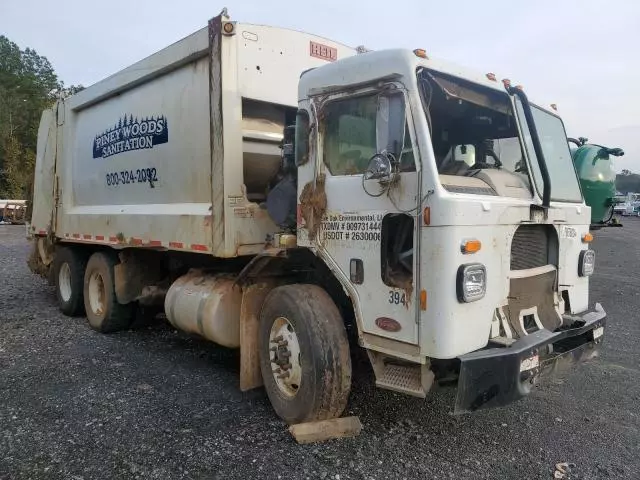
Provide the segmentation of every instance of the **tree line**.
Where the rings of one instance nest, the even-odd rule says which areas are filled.
[[[82,86],[73,85],[66,87],[56,74],[48,59],[29,47],[23,50],[15,43],[9,40],[6,36],[0,35],[0,198],[21,199],[30,199],[35,162],[38,127],[42,111],[52,106],[56,99],[61,96],[67,96],[82,90]]]

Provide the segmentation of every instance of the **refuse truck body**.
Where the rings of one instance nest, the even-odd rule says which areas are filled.
[[[588,280],[594,269],[595,254],[589,247],[590,209],[584,202],[560,117],[529,102],[523,90],[490,74],[478,74],[432,58],[423,49],[372,51],[351,48],[318,36],[278,28],[238,23],[221,14],[201,30],[44,111],[38,135],[33,213],[29,230],[33,238],[32,269],[51,278],[63,314],[86,316],[91,327],[105,333],[130,328],[133,322],[162,313],[174,327],[240,351],[240,389],[264,386],[277,414],[290,423],[335,418],[345,410],[352,380],[351,355],[361,348],[369,355],[377,386],[424,398],[435,383],[457,379],[456,413],[500,406],[527,395],[535,383],[561,366],[594,357],[603,338],[605,314],[600,304],[588,304]]]

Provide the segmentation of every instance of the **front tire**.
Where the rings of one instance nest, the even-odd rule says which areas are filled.
[[[290,424],[330,419],[340,416],[346,407],[351,385],[351,362],[348,342],[343,320],[336,305],[323,289],[315,285],[297,284],[278,287],[272,290],[265,300],[260,316],[259,342],[259,352],[261,371],[266,391],[274,410],[284,420]]]
[[[84,276],[87,261],[85,253],[69,247],[60,247],[56,252],[53,264],[53,277],[59,307],[62,313],[67,316],[80,316],[84,314],[84,296],[83,292]]]
[[[114,273],[114,267],[118,262],[117,254],[111,252],[97,252],[92,255],[87,264],[84,279],[84,304],[89,323],[92,328],[103,333],[108,333],[126,329],[132,324],[135,303],[123,305],[118,302],[115,292]]]

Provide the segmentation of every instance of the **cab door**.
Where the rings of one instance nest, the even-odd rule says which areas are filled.
[[[318,253],[339,270],[359,313],[359,327],[365,332],[414,344],[418,344],[416,262],[419,257],[416,238],[420,225],[416,214],[420,192],[419,168],[415,160],[410,117],[402,85],[390,84],[381,87],[325,97],[318,109],[315,184],[324,182],[326,209],[316,236]]]

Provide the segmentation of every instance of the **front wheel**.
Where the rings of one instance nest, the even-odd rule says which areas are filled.
[[[266,298],[260,315],[259,346],[260,365],[266,392],[275,411],[282,419],[291,424],[335,418],[341,415],[346,406],[351,386],[351,364],[348,341],[343,321],[336,305],[323,289],[315,285],[297,284],[277,287]]]

